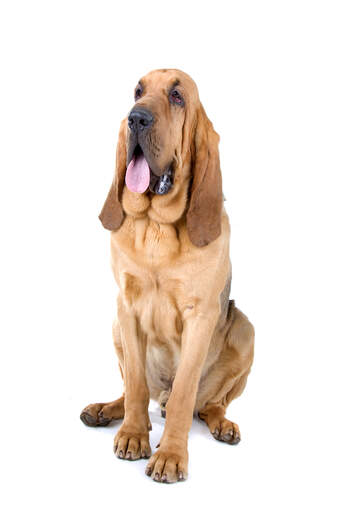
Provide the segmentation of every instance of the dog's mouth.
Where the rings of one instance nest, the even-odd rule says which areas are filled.
[[[169,192],[173,184],[173,165],[171,164],[166,171],[160,177],[154,174],[151,169],[140,145],[137,144],[134,150],[126,171],[125,182],[129,190],[133,192],[142,193],[146,192],[148,188],[153,193],[160,195],[163,195]]]

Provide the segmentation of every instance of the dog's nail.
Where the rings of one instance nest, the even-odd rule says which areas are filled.
[[[238,444],[240,441],[240,436],[239,434],[235,432],[234,439],[233,437],[234,444]]]
[[[180,481],[184,480],[184,477],[182,472],[180,471],[178,475],[178,480]]]
[[[219,439],[219,433],[220,433],[218,428],[217,428],[213,431],[215,432],[212,432],[214,438],[217,440]]]
[[[163,483],[164,482],[167,482],[167,474],[164,474],[161,479]]]
[[[119,458],[123,458],[123,452],[121,449],[119,453]]]
[[[160,476],[159,473],[155,473],[154,478],[154,480],[159,481],[160,480]]]
[[[145,472],[146,475],[149,476],[152,474],[152,470],[151,467],[147,466]]]
[[[132,454],[129,450],[129,452],[127,452],[126,457],[127,460],[131,460],[132,458]]]

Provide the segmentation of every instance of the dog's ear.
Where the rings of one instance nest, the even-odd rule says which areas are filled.
[[[221,234],[221,214],[223,202],[222,187],[222,178],[220,169],[219,154],[218,150],[219,136],[214,130],[212,124],[207,117],[201,104],[198,110],[192,145],[192,182],[189,207],[187,214],[187,226],[189,237],[192,243],[199,247],[205,246],[216,239]]]
[[[122,191],[123,191],[125,178],[127,153],[126,146],[126,141],[127,121],[126,119],[122,121],[119,132],[119,135],[116,152],[116,163],[114,179],[103,207],[99,216],[100,219],[104,227],[109,230],[114,231],[118,230],[122,223],[124,218],[124,214],[121,202]]]

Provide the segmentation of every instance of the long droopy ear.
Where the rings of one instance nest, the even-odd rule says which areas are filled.
[[[222,179],[220,167],[218,147],[219,139],[218,135],[214,130],[212,124],[207,117],[201,104],[197,114],[197,120],[194,132],[192,146],[192,173],[193,173],[189,207],[187,214],[187,228],[190,240],[195,245],[199,247],[203,247],[216,239],[221,234],[221,213],[223,204],[222,185]]]
[[[124,185],[126,166],[126,136],[127,124],[126,119],[122,121],[120,128],[116,154],[116,166],[114,179],[103,207],[99,216],[100,219],[104,227],[109,230],[114,231],[118,230],[122,223],[124,218],[124,214],[121,203],[121,198]]]

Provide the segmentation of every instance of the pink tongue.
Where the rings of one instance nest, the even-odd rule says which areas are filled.
[[[125,177],[125,182],[130,191],[135,192],[142,193],[148,188],[150,180],[150,172],[148,164],[143,154],[142,154],[137,157],[134,156],[128,165]]]

